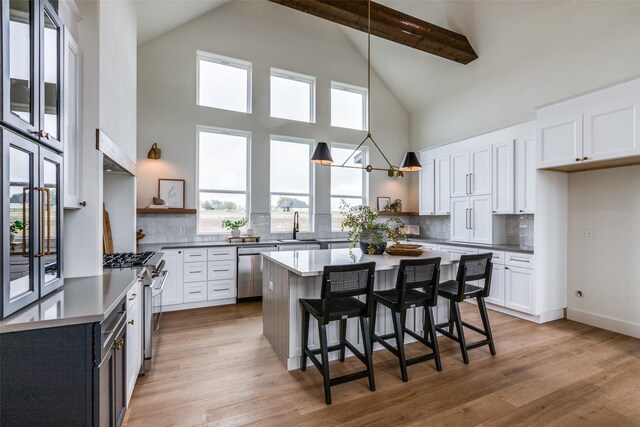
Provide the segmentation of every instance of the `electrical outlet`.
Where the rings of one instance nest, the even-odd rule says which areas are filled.
[[[589,241],[594,240],[594,233],[590,230],[585,230],[584,233],[584,238]]]
[[[269,281],[268,285],[268,289],[272,291],[274,290],[274,285],[273,281]]]

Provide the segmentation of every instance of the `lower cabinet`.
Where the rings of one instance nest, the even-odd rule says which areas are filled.
[[[126,378],[126,351],[127,345],[125,341],[126,331],[125,325],[121,325],[119,330],[115,337],[111,349],[95,369],[100,391],[97,395],[97,401],[99,412],[99,426],[120,426],[123,422],[127,404],[126,396],[127,392],[126,387],[127,383]]]
[[[203,282],[192,282],[183,284],[184,294],[183,299],[184,303],[190,303],[206,301],[207,299],[207,281]]]
[[[505,266],[505,307],[531,314],[534,314],[534,289],[535,285],[534,278],[534,270],[526,268],[509,266]]]
[[[165,262],[165,268],[169,273],[165,281],[165,282],[162,294],[162,303],[163,307],[179,304],[182,304],[184,299],[183,282],[183,273],[184,255],[182,250],[163,250],[163,259]]]
[[[505,265],[494,264],[493,266],[492,277],[489,296],[485,298],[485,301],[489,303],[504,306],[505,304]]]
[[[143,359],[143,310],[142,299],[143,297],[142,282],[137,282],[127,294],[127,316],[126,333],[127,337],[126,354],[126,366],[127,388],[126,399],[127,405],[130,400],[139,374]]]

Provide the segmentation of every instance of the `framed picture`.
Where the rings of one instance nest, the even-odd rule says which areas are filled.
[[[159,179],[158,184],[158,197],[164,200],[170,208],[185,208],[185,179]]]
[[[385,207],[390,204],[391,200],[390,197],[377,197],[377,209],[380,213],[381,212],[386,210]]]

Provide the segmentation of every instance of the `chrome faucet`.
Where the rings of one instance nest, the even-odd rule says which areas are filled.
[[[299,214],[297,210],[295,213],[294,211],[293,228],[293,240],[296,240],[297,234],[298,231],[299,233]]]

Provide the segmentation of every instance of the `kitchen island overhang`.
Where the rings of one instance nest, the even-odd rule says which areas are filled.
[[[441,258],[441,281],[455,278],[456,270],[460,255],[444,252],[426,251],[418,257],[391,256],[387,254],[379,255],[365,255],[358,249],[328,249],[326,250],[309,250],[263,253],[263,333],[286,368],[292,370],[300,368],[302,310],[299,302],[301,298],[320,298],[323,268],[327,265],[339,265],[369,262],[376,262],[374,290],[380,290],[395,288],[398,265],[402,259]],[[424,310],[421,306],[407,311],[406,326],[420,334],[423,333]],[[379,335],[389,333],[394,329],[389,311],[383,307],[378,307],[375,329]],[[357,319],[353,319],[347,323],[347,339],[362,350],[362,339],[357,323]],[[448,321],[448,302],[438,297],[438,304],[434,312],[436,322],[440,323]],[[312,318],[310,323],[309,346],[315,349],[318,345],[317,322]],[[329,345],[338,344],[338,322],[333,322],[327,327]],[[330,360],[337,359],[338,352],[330,353]],[[406,342],[412,342],[413,338],[406,336]],[[382,348],[378,343],[373,350]],[[347,357],[352,355],[347,350]]]

